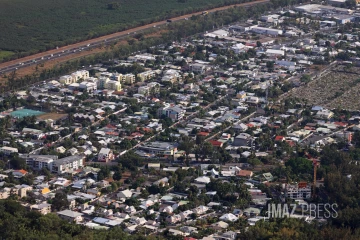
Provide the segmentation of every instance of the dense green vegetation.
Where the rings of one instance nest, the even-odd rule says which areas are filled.
[[[76,42],[127,29],[134,26],[141,25],[196,11],[200,11],[208,8],[232,4],[233,3],[245,2],[248,0],[134,0],[89,0],[85,1],[79,0],[34,0],[30,1],[20,0],[2,0],[0,3],[0,28],[4,34],[1,34],[0,41],[0,50],[4,50],[13,51],[24,54],[34,53]]]
[[[10,51],[0,51],[0,61],[2,61],[4,59],[11,57],[14,53]]]

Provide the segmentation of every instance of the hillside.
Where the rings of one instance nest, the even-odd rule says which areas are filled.
[[[29,52],[34,53],[40,50],[44,50],[68,44],[76,41],[83,40],[125,29],[134,26],[152,22],[158,20],[195,11],[227,4],[242,2],[244,0],[129,0],[45,0],[0,0],[0,28],[4,34],[0,34],[0,56],[9,57],[9,52],[6,54],[1,54],[2,51],[22,52]]]

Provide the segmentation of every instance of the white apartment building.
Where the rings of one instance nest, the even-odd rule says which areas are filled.
[[[73,82],[76,82],[80,80],[81,79],[85,79],[89,78],[89,71],[85,70],[80,70],[78,71],[77,71],[71,74],[71,75],[73,78]]]
[[[60,174],[70,171],[76,170],[84,166],[84,163],[85,157],[80,155],[73,155],[75,156],[64,157],[66,158],[59,159],[53,162],[52,167],[52,172],[54,172]]]
[[[86,82],[83,82],[79,84],[79,88],[87,91],[88,92],[93,92],[97,90],[97,84],[93,82],[89,82],[85,81]]]
[[[311,197],[311,187],[307,184],[303,184],[298,183],[300,184],[286,184],[285,189],[285,193],[286,197],[293,199],[307,199]]]
[[[0,148],[0,152],[4,153],[5,155],[9,155],[13,153],[18,153],[18,149],[16,148],[14,148],[5,146]]]
[[[72,83],[73,83],[73,77],[70,75],[64,75],[66,76],[61,76],[59,80],[59,82],[63,84],[68,85]]]

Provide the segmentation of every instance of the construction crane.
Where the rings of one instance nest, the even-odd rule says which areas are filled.
[[[316,193],[316,179],[317,167],[319,166],[319,162],[315,159],[313,159],[313,171],[314,169],[313,178],[313,197],[315,197]]]

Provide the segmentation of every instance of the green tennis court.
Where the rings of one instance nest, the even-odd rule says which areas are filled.
[[[19,109],[21,110],[17,110],[10,113],[12,117],[21,118],[28,116],[36,116],[44,114],[46,112],[39,111],[28,109]]]

